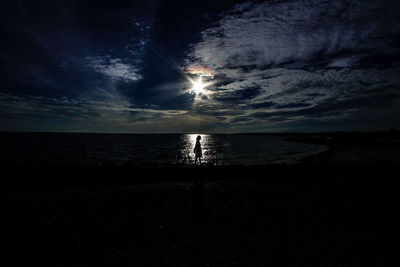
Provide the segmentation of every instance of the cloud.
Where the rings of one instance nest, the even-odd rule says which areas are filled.
[[[103,74],[109,77],[109,78],[124,81],[137,81],[143,78],[139,73],[139,69],[136,67],[128,63],[124,63],[121,58],[113,58],[108,55],[105,56],[91,57],[87,57],[86,60],[88,65],[98,72]]]
[[[265,127],[297,121],[336,119],[361,116],[366,116],[370,113],[379,112],[398,114],[398,110],[392,104],[399,102],[400,64],[394,60],[400,55],[400,47],[393,42],[393,36],[400,34],[399,20],[396,14],[400,9],[392,1],[372,2],[348,1],[266,1],[262,3],[247,2],[223,13],[215,26],[201,32],[202,39],[193,45],[186,61],[198,64],[205,62],[213,67],[216,83],[208,105],[203,103],[203,113],[219,113],[218,109],[225,111],[220,120],[227,124],[232,123],[245,124],[250,127],[263,122]],[[377,102],[373,104],[373,98],[393,106],[383,106]],[[397,122],[394,115],[388,120],[388,124]],[[384,101],[390,95],[391,101]]]
[[[3,128],[14,120],[22,119],[18,126],[32,124],[36,120],[47,125],[64,122],[74,129],[97,129],[104,131],[111,127],[135,131],[158,129],[159,131],[199,129],[193,126],[197,120],[207,131],[260,131],[274,129],[287,129],[324,121],[335,122],[354,120],[351,125],[385,124],[394,127],[399,123],[400,83],[400,6],[395,0],[367,1],[344,0],[334,1],[317,0],[305,1],[296,0],[274,1],[251,1],[225,9],[226,3],[187,5],[183,14],[179,4],[129,3],[121,5],[98,5],[88,9],[86,5],[74,5],[72,9],[63,4],[49,4],[47,9],[37,9],[25,4],[12,5],[1,19],[9,31],[4,32],[0,71],[1,85],[0,108]],[[213,83],[206,87],[208,94],[189,95],[191,86],[182,73],[205,76],[204,81]],[[171,21],[171,12],[177,14]]]
[[[214,77],[214,71],[209,67],[205,65],[201,64],[194,64],[190,66],[186,66],[185,73],[191,74],[195,74],[212,78]]]
[[[5,122],[20,122],[15,130],[21,130],[24,124],[35,124],[36,128],[44,130],[53,130],[62,131],[66,130],[81,131],[87,130],[111,132],[120,132],[125,130],[129,132],[140,132],[144,130],[138,126],[147,124],[146,128],[151,132],[151,125],[157,125],[160,129],[163,122],[166,130],[174,120],[183,120],[189,115],[187,111],[175,109],[165,109],[153,106],[139,107],[132,105],[129,101],[119,94],[115,94],[108,90],[102,90],[98,89],[89,94],[82,95],[80,98],[72,98],[66,97],[54,98],[42,96],[23,95],[17,96],[4,93],[0,93],[0,120],[2,126],[0,130],[9,129],[12,125],[5,124]]]

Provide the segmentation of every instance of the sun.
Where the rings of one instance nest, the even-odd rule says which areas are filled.
[[[193,83],[193,85],[192,89],[196,94],[200,94],[200,93],[204,92],[204,87],[206,86],[202,83],[201,76],[200,76],[198,81]]]
[[[195,94],[196,98],[196,100],[199,95],[209,96],[208,95],[212,94],[212,91],[205,89],[215,83],[213,82],[208,82],[204,83],[202,80],[202,77],[204,76],[198,76],[200,77],[196,80],[191,79],[193,78],[187,77],[188,81],[192,84],[192,87],[186,91],[193,94]]]
[[[202,83],[202,76],[200,76],[197,82],[193,81],[192,82],[193,88],[192,86],[192,91],[196,93],[194,94],[199,94],[204,92],[205,84]]]

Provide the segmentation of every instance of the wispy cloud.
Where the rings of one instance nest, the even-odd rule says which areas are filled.
[[[228,124],[244,124],[250,127],[259,123],[270,125],[284,124],[296,121],[337,119],[349,117],[366,116],[370,112],[386,109],[395,113],[399,110],[393,106],[381,106],[382,101],[392,104],[399,100],[400,64],[393,61],[400,52],[399,47],[393,44],[392,35],[400,33],[396,11],[391,1],[376,2],[338,1],[331,2],[315,0],[307,2],[301,1],[269,1],[259,4],[251,2],[239,5],[222,15],[216,26],[203,31],[201,41],[192,45],[193,49],[188,55],[188,62],[206,62],[214,67],[216,84],[208,106],[204,102],[202,112],[220,114],[221,122]],[[388,21],[393,23],[392,27],[388,27]],[[385,9],[385,20],[381,17]],[[394,55],[391,60],[388,54]],[[380,102],[372,101],[379,98]],[[391,95],[390,101],[385,101]],[[353,104],[353,109],[348,108]]]
[[[3,122],[11,120],[16,121],[20,120],[27,121],[34,119],[38,128],[43,129],[62,130],[69,130],[82,131],[84,126],[89,130],[97,131],[114,132],[128,131],[129,132],[141,132],[145,130],[138,125],[146,125],[146,129],[151,133],[151,125],[162,128],[166,131],[171,124],[178,126],[179,124],[173,123],[174,120],[182,122],[189,114],[186,110],[165,109],[154,107],[137,107],[121,96],[115,95],[111,95],[106,89],[103,93],[97,90],[97,98],[93,94],[91,97],[71,98],[66,97],[56,98],[45,97],[41,96],[23,95],[18,96],[0,93],[0,121]],[[1,130],[6,126],[11,126],[2,124]],[[57,122],[63,123],[59,126]],[[165,127],[160,127],[163,123]],[[56,129],[52,128],[57,125]],[[52,123],[48,124],[50,120]],[[18,128],[15,130],[22,130]]]
[[[191,64],[185,68],[185,72],[189,74],[195,74],[212,78],[214,77],[214,72],[212,68],[206,65],[202,64]]]
[[[191,5],[128,1],[125,5],[104,4],[90,11],[85,4],[44,3],[48,8],[42,9],[22,2],[6,4],[1,21],[8,28],[1,43],[0,90],[0,116],[3,129],[36,124],[48,127],[100,131],[115,129],[122,131],[187,131],[195,129],[213,132],[260,131],[279,129],[290,129],[303,126],[308,129],[325,122],[338,126],[371,127],[376,124],[394,127],[400,123],[400,6],[396,0],[367,1],[345,0],[333,1],[317,0],[251,1],[224,9],[225,1],[211,5],[200,3],[197,8]],[[185,75],[197,80],[194,75],[203,76],[206,93],[193,94],[192,85]],[[175,14],[184,15],[171,17],[171,12]]]
[[[107,76],[112,79],[115,79],[125,81],[137,81],[143,78],[139,73],[139,69],[133,65],[126,62],[119,58],[114,58],[109,55],[104,56],[92,57],[87,57],[86,60],[88,65],[98,72],[103,74]]]

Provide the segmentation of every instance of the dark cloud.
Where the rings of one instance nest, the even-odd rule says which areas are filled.
[[[298,0],[282,1],[193,1],[87,1],[47,1],[12,0],[0,2],[0,106],[1,130],[21,129],[115,131],[186,131],[206,129],[210,131],[256,131],[286,129],[322,130],[330,120],[337,128],[356,127],[363,129],[377,127],[395,127],[399,124],[400,80],[400,17],[400,5],[395,0],[371,1],[329,1],[315,0],[306,2]],[[187,78],[205,74],[204,81],[208,83],[206,94],[195,95],[190,89],[191,85]]]
[[[396,106],[400,99],[398,80],[400,52],[394,37],[400,30],[398,13],[399,5],[394,1],[366,2],[352,1],[311,1],[306,3],[302,1],[266,2],[240,5],[226,13],[219,21],[217,26],[202,32],[202,40],[194,45],[189,57],[198,62],[206,62],[214,65],[217,71],[215,76],[231,81],[222,83],[215,89],[214,100],[235,99],[238,95],[255,86],[262,89],[250,98],[238,98],[236,102],[242,112],[236,116],[242,120],[247,117],[269,122],[274,128],[277,123],[287,124],[295,121],[338,120],[343,119],[347,121],[349,116],[360,118],[369,114],[385,114],[388,126],[397,124],[398,110]],[[233,108],[224,102],[220,102],[220,109]],[[392,88],[393,92],[387,94],[385,88]]]

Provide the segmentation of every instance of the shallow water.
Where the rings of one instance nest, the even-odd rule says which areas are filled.
[[[96,165],[111,164],[121,165],[126,164],[138,165],[147,164],[194,164],[193,148],[198,134],[80,134],[48,133],[8,133],[1,134],[0,143],[2,148],[0,152],[0,160],[4,163],[31,163],[35,164],[64,163]],[[217,165],[237,164],[250,165],[257,164],[294,163],[305,156],[320,152],[327,148],[323,146],[289,142],[278,136],[256,135],[216,135],[200,134],[203,153],[202,162]]]

